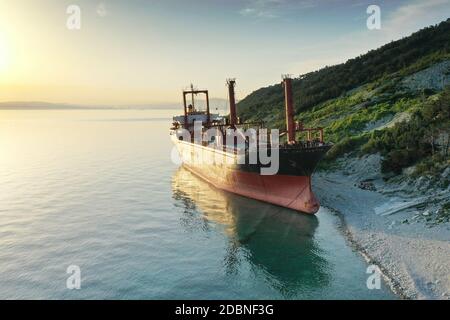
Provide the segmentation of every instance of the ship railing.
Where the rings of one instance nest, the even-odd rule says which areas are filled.
[[[305,128],[301,126],[297,125],[296,128],[296,141],[299,142],[317,142],[324,143],[324,130],[322,127],[312,128]],[[283,131],[280,135],[280,137],[287,135],[287,131]]]

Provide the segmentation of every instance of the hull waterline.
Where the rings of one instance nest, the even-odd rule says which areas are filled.
[[[223,157],[232,158],[237,156],[233,154],[219,151],[188,142],[180,141],[173,139],[181,158],[184,167],[197,176],[219,189],[246,197],[262,201],[309,214],[315,214],[319,209],[320,205],[311,188],[311,175],[305,175],[280,174],[272,175],[261,175],[259,172],[245,171],[243,167],[235,164],[214,164],[213,161],[205,161],[201,162],[191,160],[199,157],[203,159],[212,158],[216,157],[218,151]]]
[[[320,204],[311,189],[311,177],[306,176],[260,175],[256,173],[252,173],[237,171],[230,174],[230,178],[226,179],[218,179],[210,176],[205,172],[197,167],[192,167],[185,164],[183,166],[192,173],[219,189],[253,199],[269,203],[301,212],[309,214],[316,214],[320,207]],[[231,181],[224,184],[224,180]]]

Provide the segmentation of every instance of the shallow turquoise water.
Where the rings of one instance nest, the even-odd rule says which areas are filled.
[[[366,262],[348,246],[337,228],[338,220],[323,207],[315,218],[216,190],[171,162],[170,157],[171,147],[168,135],[168,112],[111,110],[99,111],[0,111],[0,298],[101,299],[362,299],[396,298],[384,285],[380,290],[367,290]],[[81,290],[66,289],[67,268],[72,264],[81,268]]]

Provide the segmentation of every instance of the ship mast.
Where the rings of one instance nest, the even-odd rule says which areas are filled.
[[[235,100],[235,91],[234,91],[236,80],[235,82],[235,78],[229,78],[231,79],[227,79],[228,90],[229,96],[230,117],[230,125],[234,128],[237,123],[236,105]]]
[[[190,87],[191,91],[191,98],[192,110],[195,111],[195,107],[194,92],[194,87],[192,83],[191,83]]]
[[[211,122],[210,111],[209,99],[209,95],[208,90],[202,90],[194,89],[194,87],[191,83],[190,89],[186,90],[183,91],[184,116],[184,125],[188,130],[191,125],[188,121],[188,109],[186,96],[191,95],[193,111],[194,109],[194,95],[200,94],[204,94],[206,97],[206,126],[210,126]]]
[[[288,144],[296,144],[295,135],[295,131],[296,131],[294,119],[294,107],[293,102],[292,83],[292,79],[290,75],[282,75],[285,98],[285,104],[286,118],[287,140]]]

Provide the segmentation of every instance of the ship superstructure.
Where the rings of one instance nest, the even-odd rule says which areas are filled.
[[[276,136],[268,131],[263,122],[245,122],[237,116],[235,97],[235,79],[227,79],[230,113],[228,117],[210,113],[209,96],[208,90],[197,90],[191,85],[190,89],[183,91],[183,115],[173,117],[173,125],[171,129],[171,138],[177,149],[184,166],[192,172],[217,188],[251,198],[311,214],[316,213],[320,206],[311,188],[311,177],[318,163],[329,149],[331,145],[324,142],[323,128],[305,128],[301,123],[294,120],[294,109],[291,77],[283,76],[283,85],[285,97],[286,129],[280,133],[274,129]],[[194,97],[200,94],[205,95],[206,101],[206,110],[196,110]],[[192,102],[186,103],[190,96]]]

